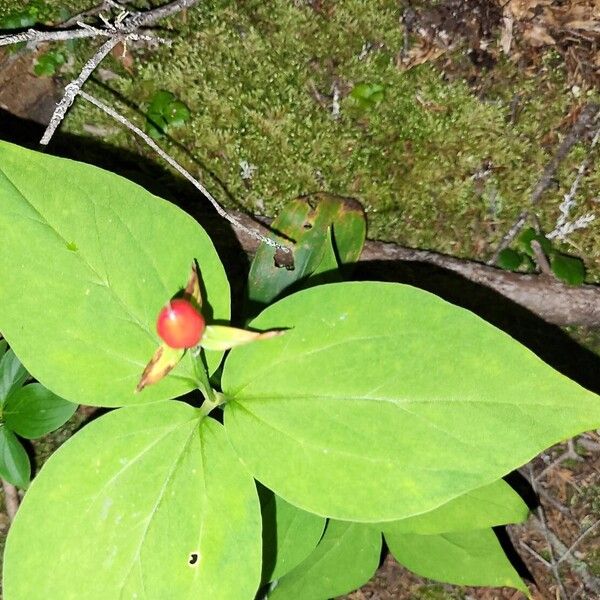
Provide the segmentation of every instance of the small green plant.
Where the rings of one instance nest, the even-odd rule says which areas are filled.
[[[190,117],[190,110],[184,103],[176,98],[171,92],[164,90],[158,90],[152,97],[149,104],[147,112],[146,131],[152,138],[159,139],[172,128],[178,128],[184,126]]]
[[[196,598],[249,600],[266,595],[271,600],[324,600],[347,593],[370,578],[379,563],[383,537],[395,559],[421,576],[462,585],[509,586],[528,591],[505,555],[492,527],[526,519],[529,509],[502,477],[546,448],[576,433],[600,427],[600,399],[547,365],[512,338],[471,313],[422,290],[401,284],[346,280],[364,242],[365,223],[357,204],[327,195],[294,200],[277,220],[278,239],[293,248],[293,266],[264,243],[251,266],[247,297],[247,329],[230,328],[231,302],[228,279],[209,236],[191,216],[129,181],[94,167],[0,143],[0,237],[8,260],[0,261],[0,329],[28,371],[55,393],[73,402],[114,409],[81,429],[52,456],[32,482],[7,538],[2,592],[7,600],[89,598]],[[170,300],[183,297],[201,311],[206,327],[193,349],[168,347],[156,332],[156,317]]]
[[[10,483],[21,488],[28,488],[31,471],[31,467],[28,455],[17,435],[27,439],[35,439],[41,437],[63,425],[75,412],[77,405],[60,398],[38,383],[26,383],[30,376],[11,349],[7,349],[6,340],[0,340],[0,476]]]
[[[60,67],[65,63],[66,59],[64,53],[58,50],[52,50],[37,56],[34,68],[34,73],[38,76],[44,76],[49,77],[55,75]]]
[[[517,249],[507,248],[502,251],[498,258],[498,265],[507,270],[515,271],[522,268],[528,271],[533,271],[535,267],[535,254],[531,243],[537,240],[544,255],[549,259],[552,273],[560,280],[569,285],[581,285],[585,279],[585,265],[580,258],[561,253],[543,233],[538,233],[532,228],[526,228],[519,236],[516,243]]]
[[[386,89],[384,85],[376,83],[363,83],[365,82],[355,85],[350,93],[350,97],[358,107],[364,110],[369,110],[374,108],[384,100],[385,98]]]

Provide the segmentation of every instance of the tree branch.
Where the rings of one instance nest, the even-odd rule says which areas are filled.
[[[95,28],[79,22],[79,28],[46,32],[33,29],[17,34],[5,36],[0,36],[0,45],[5,45],[27,41],[39,42],[65,40],[79,38],[109,37],[109,40],[104,43],[84,66],[78,77],[66,86],[64,95],[55,110],[40,143],[47,145],[73,103],[79,91],[85,82],[102,61],[118,43],[132,39],[149,39],[144,34],[140,32],[140,28],[149,26],[160,20],[174,15],[183,10],[191,7],[199,2],[199,0],[176,0],[165,5],[143,12],[125,13],[115,19],[114,23],[109,23],[106,19],[104,28]],[[101,6],[82,13],[82,15],[99,14],[103,7],[113,8],[121,6],[113,0],[106,0]]]
[[[40,141],[41,144],[47,145],[58,127],[64,118],[68,110],[73,103],[82,86],[104,58],[110,53],[112,49],[124,39],[119,34],[106,41],[94,55],[84,66],[78,77],[66,86],[64,94],[61,100],[58,104],[44,133]]]
[[[358,262],[372,261],[409,262],[429,264],[455,273],[474,283],[487,287],[527,309],[547,322],[561,326],[568,325],[600,326],[600,286],[589,285],[569,286],[554,278],[531,274],[514,273],[473,261],[466,260],[427,250],[408,248],[392,243],[368,240]],[[247,253],[254,254],[258,247],[257,239],[247,237],[241,229],[235,231],[239,243]],[[233,212],[234,218],[243,223],[251,223],[256,227],[256,220],[240,212]],[[264,219],[265,224],[271,220]]]

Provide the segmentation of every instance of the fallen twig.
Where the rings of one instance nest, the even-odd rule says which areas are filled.
[[[536,240],[531,241],[531,247],[534,255],[534,259],[536,263],[542,274],[548,276],[552,276],[552,271],[548,259],[541,248],[541,244]]]
[[[43,136],[40,141],[41,144],[47,145],[58,127],[64,118],[68,110],[73,103],[78,93],[85,82],[104,58],[108,55],[115,46],[125,39],[119,35],[116,35],[105,42],[89,61],[84,66],[78,77],[66,86],[64,94],[61,100],[58,104],[45,131]]]
[[[554,156],[546,166],[531,195],[530,208],[522,212],[508,231],[487,263],[489,265],[495,265],[501,252],[510,245],[520,231],[530,215],[531,209],[539,203],[544,193],[550,186],[559,166],[564,160],[572,148],[588,130],[600,111],[598,104],[589,103],[581,112],[574,126],[559,146]]]
[[[45,145],[49,143],[54,133],[62,121],[84,83],[103,60],[118,43],[139,39],[148,39],[141,29],[173,15],[198,3],[200,0],[175,0],[167,4],[144,12],[124,12],[115,19],[112,23],[103,17],[104,27],[100,29],[79,21],[77,29],[58,29],[54,31],[41,31],[34,29],[12,35],[0,36],[0,45],[6,45],[21,42],[32,42],[66,40],[80,38],[109,37],[85,65],[77,78],[67,85],[63,97],[56,108],[49,124],[40,142]],[[121,8],[119,4],[111,0],[107,0],[102,5],[111,8]],[[102,14],[98,7],[89,11],[94,14]]]
[[[569,600],[569,596],[565,588],[560,575],[558,567],[558,562],[555,557],[554,548],[552,543],[550,540],[550,533],[547,526],[544,508],[541,504],[536,510],[538,519],[540,524],[540,529],[545,538],[550,559],[549,564],[562,598],[565,600]],[[537,487],[531,463],[530,462],[527,466],[529,474],[529,481],[535,494],[537,494]]]
[[[557,220],[554,230],[546,236],[550,239],[555,239],[563,240],[574,231],[584,228],[595,219],[595,215],[591,213],[584,215],[573,221],[569,221],[569,217],[571,210],[575,207],[576,203],[575,197],[580,184],[591,161],[591,155],[600,138],[600,127],[598,127],[593,137],[588,153],[578,168],[577,174],[568,192],[559,206],[560,214]]]
[[[597,529],[600,524],[600,519],[593,524],[593,525],[589,527],[582,533],[579,536],[573,543],[559,559],[558,562],[559,564],[564,560],[568,558],[581,541],[585,538],[591,533]]]

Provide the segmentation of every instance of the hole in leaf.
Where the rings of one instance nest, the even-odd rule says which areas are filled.
[[[199,561],[199,553],[195,552],[192,552],[189,557],[188,564],[191,566],[197,566],[197,565]]]

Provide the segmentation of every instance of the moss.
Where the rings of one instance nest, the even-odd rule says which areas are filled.
[[[562,121],[576,101],[567,89],[556,53],[548,53],[536,78],[529,78],[510,61],[501,61],[494,71],[484,75],[478,96],[460,76],[449,82],[438,65],[426,64],[406,72],[396,66],[404,40],[399,20],[404,7],[393,0],[347,0],[326,4],[321,14],[307,3],[276,0],[266,3],[255,0],[209,0],[170,21],[174,45],[154,52],[134,48],[136,73],[131,77],[113,60],[107,65],[121,76],[108,84],[142,112],[156,89],[168,89],[190,106],[194,114],[186,127],[173,135],[189,154],[172,144],[167,149],[202,178],[224,204],[274,214],[288,198],[318,190],[354,196],[364,204],[369,216],[369,236],[469,257],[484,258],[515,217],[528,204],[531,189],[560,140],[556,132],[569,129]],[[547,194],[539,210],[540,221],[550,231],[558,215],[558,206],[586,149],[578,147],[561,166],[556,188]],[[600,276],[600,219],[584,231],[575,234],[566,250],[585,257],[592,280]],[[359,82],[384,84],[385,100],[369,109],[359,108],[347,94]],[[93,108],[80,102],[67,119],[66,128],[81,133],[86,122],[115,126]],[[577,216],[598,207],[591,201],[600,186],[600,171],[596,170],[583,182]],[[121,130],[107,138],[112,144],[152,156]],[[331,117],[331,96],[334,83],[342,94],[340,118]],[[522,98],[520,115],[515,124],[510,122],[510,103],[517,93]],[[250,182],[242,180],[240,166],[242,160],[258,167]],[[474,176],[486,164],[492,164],[492,173],[483,185]],[[115,97],[97,86],[93,92],[115,104]],[[140,124],[144,118],[131,109],[121,109]],[[459,52],[456,63],[466,60]],[[365,43],[372,49],[364,56]]]

